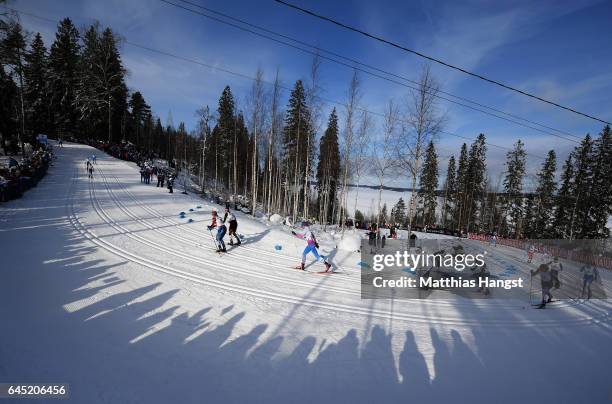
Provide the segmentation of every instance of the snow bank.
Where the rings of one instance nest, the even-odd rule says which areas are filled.
[[[343,237],[338,243],[338,249],[342,250],[347,251],[355,252],[360,250],[361,246],[361,238],[358,233],[350,232],[346,232]]]
[[[281,224],[283,221],[283,217],[278,214],[272,214],[269,219],[271,223],[276,224]]]

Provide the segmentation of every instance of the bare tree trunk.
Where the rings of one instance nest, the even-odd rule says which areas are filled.
[[[356,108],[358,108],[360,97],[360,90],[359,79],[356,70],[354,72],[350,82],[348,92],[348,98],[346,106],[346,125],[344,133],[344,167],[342,184],[343,184],[341,197],[340,214],[340,225],[342,229],[342,234],[344,234],[347,202],[348,196],[348,184],[350,171],[349,169],[351,162],[351,154],[353,143],[353,121]]]
[[[431,74],[429,66],[425,65],[422,70],[418,86],[413,92],[408,111],[409,120],[408,124],[410,131],[406,135],[403,143],[398,149],[398,157],[404,167],[409,170],[412,190],[409,203],[408,216],[409,227],[412,228],[412,223],[418,196],[416,192],[417,180],[421,167],[421,163],[426,145],[437,136],[443,125],[445,118],[438,113],[436,102],[440,86]]]

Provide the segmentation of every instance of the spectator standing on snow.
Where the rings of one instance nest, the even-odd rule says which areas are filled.
[[[164,174],[160,169],[157,174],[157,187],[164,187],[164,181],[165,179]]]
[[[552,287],[553,283],[552,273],[549,269],[548,265],[542,263],[535,272],[532,270],[530,271],[532,276],[539,275],[541,280],[542,300],[538,308],[543,309],[545,308],[546,304],[551,302],[553,297],[550,291]]]
[[[169,176],[167,183],[167,188],[169,189],[169,193],[173,193],[173,188],[174,176],[172,175]]]
[[[314,256],[317,262],[322,259],[325,266],[325,272],[329,272],[331,268],[331,264],[329,264],[327,260],[322,258],[319,254],[317,250],[319,246],[314,233],[310,230],[308,224],[305,224],[303,228],[303,233],[299,234],[292,230],[292,234],[297,237],[306,240],[307,245],[303,251],[301,265],[295,268],[298,269],[305,270],[305,265],[306,257],[308,253],[313,253]]]
[[[224,217],[223,221],[229,223],[229,228],[228,232],[230,240],[228,244],[233,245],[233,237],[235,237],[237,241],[237,246],[241,245],[241,241],[236,233],[238,224],[235,215],[231,212],[229,208],[226,208]]]
[[[212,223],[207,227],[209,231],[216,228],[217,230],[216,238],[217,246],[217,252],[226,252],[226,247],[223,239],[227,231],[226,227],[223,220],[218,216],[216,209],[213,208],[212,213]]]

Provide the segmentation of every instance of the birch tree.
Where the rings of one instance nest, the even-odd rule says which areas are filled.
[[[347,102],[345,106],[346,111],[345,126],[343,133],[343,164],[342,187],[339,216],[340,223],[343,234],[345,227],[347,201],[348,195],[348,185],[350,177],[350,170],[353,144],[354,140],[354,131],[355,117],[360,101],[361,96],[360,89],[360,83],[357,71],[354,71],[350,81],[347,96]]]
[[[417,202],[417,195],[416,190],[418,177],[427,145],[430,141],[434,140],[442,129],[445,119],[443,115],[439,112],[437,96],[440,90],[440,86],[433,76],[429,65],[423,65],[417,88],[412,93],[408,99],[407,120],[407,127],[397,148],[397,157],[403,168],[408,171],[410,183],[412,190],[408,210],[408,223],[411,228]]]

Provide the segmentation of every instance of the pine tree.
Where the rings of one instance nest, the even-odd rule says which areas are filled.
[[[450,156],[448,164],[446,178],[444,189],[444,200],[442,210],[442,226],[448,227],[449,223],[453,223],[452,218],[449,222],[448,218],[449,214],[452,214],[455,202],[456,192],[456,167],[455,156]]]
[[[433,142],[434,141],[430,141],[425,152],[425,158],[420,178],[420,190],[422,194],[423,204],[423,224],[428,225],[434,225],[436,220],[436,216],[438,177],[438,169],[437,156]]]
[[[144,135],[144,126],[146,121],[151,115],[151,109],[140,92],[138,90],[132,94],[129,102],[129,106],[131,109],[130,119],[131,123],[131,131],[134,135],[131,139],[137,146],[142,146],[147,144]],[[176,156],[176,146],[174,155]]]
[[[406,220],[406,205],[403,199],[403,198],[400,197],[398,201],[394,207],[392,209],[391,217],[391,221],[395,224],[403,225]]]
[[[337,203],[337,191],[339,183],[340,167],[340,156],[338,140],[338,119],[335,108],[331,112],[328,122],[327,128],[320,141],[319,161],[317,168],[317,184],[319,199],[318,204],[320,212],[320,216],[325,223],[332,220],[333,208]]]
[[[13,146],[11,135],[17,131],[17,124],[18,120],[15,113],[17,106],[16,102],[17,98],[18,90],[17,86],[10,76],[5,72],[4,67],[0,66],[0,145],[5,152],[15,153],[16,151],[14,147],[10,147],[9,145]]]
[[[535,229],[537,217],[536,216],[536,203],[534,200],[533,196],[527,196],[525,199],[525,206],[524,217],[522,221],[523,235],[528,238],[541,238],[537,237]]]
[[[532,231],[533,237],[538,239],[554,237],[554,233],[552,227],[554,219],[555,195],[557,185],[555,181],[556,163],[556,155],[554,150],[550,150],[540,172],[537,175],[536,199],[532,207],[535,211],[533,226]],[[528,206],[527,213],[531,213]]]
[[[523,229],[524,206],[523,205],[523,178],[525,174],[525,164],[526,154],[523,142],[519,139],[515,144],[513,150],[509,151],[506,156],[506,175],[504,180],[505,198],[505,210],[509,219],[510,231],[517,238],[521,237]]]
[[[599,197],[589,194],[592,188],[593,178],[593,140],[588,133],[584,139],[574,152],[574,167],[573,171],[574,175],[571,189],[571,193],[573,200],[573,204],[570,217],[569,238],[574,239],[585,238],[592,226],[592,218],[589,214],[591,205],[592,198]]]
[[[7,73],[14,78],[14,82],[17,84],[18,94],[18,98],[16,112],[16,116],[19,122],[17,134],[17,140],[21,147],[21,153],[25,158],[25,153],[24,142],[28,141],[27,136],[27,131],[25,111],[26,111],[25,100],[25,58],[26,50],[25,33],[18,21],[10,21],[6,24],[4,34],[0,44],[0,62],[4,67],[8,68]]]
[[[308,155],[312,155],[312,150],[306,149],[313,145],[306,140],[314,136],[314,131],[311,126],[312,122],[309,107],[306,103],[306,94],[301,80],[297,80],[295,84],[290,96],[286,113],[283,135],[284,159],[287,168],[286,177],[287,184],[291,184],[291,201],[287,204],[290,206],[294,221],[296,220],[304,197],[301,181],[305,176],[306,162]]]
[[[479,134],[475,141],[471,144],[466,175],[465,208],[465,218],[467,231],[478,230],[480,226],[477,219],[481,214],[479,201],[481,201],[485,190],[486,153],[487,149],[484,134]]]
[[[213,130],[212,139],[215,148],[210,150],[217,155],[213,157],[217,162],[218,177],[229,189],[230,185],[227,181],[231,174],[230,170],[233,165],[234,134],[237,126],[236,120],[235,101],[230,87],[226,86],[223,91],[219,100],[217,112],[218,112],[218,119],[217,124]]]
[[[555,199],[556,203],[554,226],[552,230],[557,238],[568,238],[570,233],[570,226],[574,203],[574,198],[572,194],[572,183],[574,172],[573,153],[570,153],[564,163],[563,170],[561,177],[561,186]]]
[[[388,215],[388,211],[386,203],[384,203],[380,213],[379,220],[378,218],[380,226],[382,226],[387,223],[389,218]]]
[[[365,217],[363,213],[361,211],[357,209],[355,212],[354,217],[355,215],[355,221],[360,223],[361,224],[365,221]]]
[[[30,50],[25,56],[25,66],[24,70],[25,88],[24,99],[25,97],[26,112],[28,125],[34,134],[43,133],[48,133],[51,127],[49,112],[49,79],[48,58],[47,51],[44,45],[41,34],[37,32],[31,44]]]
[[[75,97],[75,101],[80,113],[81,120],[84,124],[87,131],[99,138],[105,138],[110,141],[119,137],[121,130],[121,119],[127,106],[127,88],[124,81],[125,72],[118,49],[118,41],[112,31],[108,28],[101,32],[99,24],[95,23],[88,28],[83,37],[83,48],[80,60],[77,87]]]
[[[455,204],[453,218],[453,226],[458,230],[463,230],[466,225],[466,196],[468,187],[467,183],[468,157],[467,146],[464,142],[461,148],[456,177],[456,191]]]
[[[595,142],[594,146],[592,164],[593,162],[593,176],[591,190],[589,193],[589,206],[587,226],[583,232],[583,237],[588,238],[608,238],[610,231],[607,227],[607,222],[612,212],[612,132],[609,125],[606,125]]]
[[[75,97],[78,80],[80,46],[79,43],[79,35],[78,31],[69,18],[65,18],[59,24],[55,40],[50,49],[49,63],[51,79],[51,108],[54,118],[54,125],[57,133],[61,135],[76,135],[78,115],[78,111],[76,107]]]

